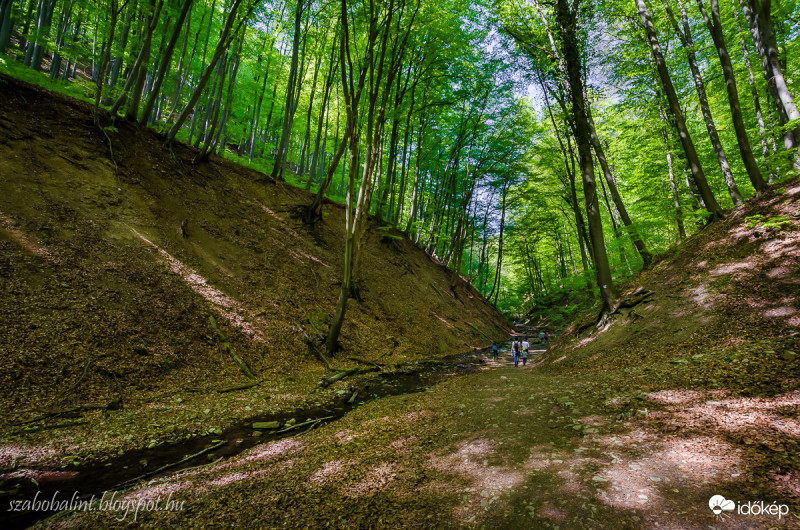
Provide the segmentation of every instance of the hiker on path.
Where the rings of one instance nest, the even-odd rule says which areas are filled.
[[[523,366],[525,366],[527,361],[530,345],[527,337],[523,337],[523,339],[521,343],[521,354]]]
[[[497,343],[493,343],[492,348],[492,359],[495,360],[497,359],[498,355],[498,345]]]
[[[540,344],[545,344],[546,340],[546,335],[545,331],[540,331],[539,336]]]
[[[513,356],[514,366],[517,367],[519,363],[520,347],[520,346],[519,342],[515,338],[512,343],[512,352]]]

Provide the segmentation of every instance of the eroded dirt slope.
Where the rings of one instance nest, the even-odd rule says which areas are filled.
[[[752,393],[776,392],[797,386],[800,359],[797,354],[800,337],[800,180],[795,178],[772,186],[763,197],[753,199],[729,213],[725,220],[714,224],[656,259],[652,268],[620,287],[623,297],[619,311],[598,329],[596,310],[587,314],[568,329],[544,359],[545,368],[554,372],[578,369],[590,371],[647,367],[667,378],[671,373],[694,372],[689,380],[699,387],[734,387]]]
[[[325,330],[336,301],[342,265],[343,207],[331,203],[325,206],[326,218],[312,230],[295,218],[296,209],[311,200],[305,192],[223,160],[193,165],[194,151],[178,144],[170,156],[155,133],[124,123],[107,130],[114,156],[87,106],[1,76],[0,91],[0,291],[1,332],[0,409],[7,421],[31,418],[43,411],[83,404],[105,405],[123,395],[128,406],[170,391],[196,389],[191,407],[218,418],[253,415],[250,402],[228,403],[213,390],[247,380],[221,346],[208,317],[213,316],[240,356],[253,368],[262,384],[256,391],[263,411],[326,399],[325,395],[307,396],[326,371],[312,354],[299,328],[310,334]],[[362,302],[351,301],[341,339],[343,351],[333,363],[349,366],[351,356],[393,363],[466,351],[507,335],[505,320],[463,281],[451,292],[449,272],[404,238],[391,238],[374,223],[368,231],[361,283]],[[197,420],[172,418],[190,433],[208,429]],[[148,422],[144,416],[126,420]]]

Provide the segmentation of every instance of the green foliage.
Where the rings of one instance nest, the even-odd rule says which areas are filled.
[[[766,218],[762,215],[758,214],[753,216],[746,217],[745,220],[749,228],[754,228],[759,226],[765,230],[781,232],[789,228],[792,223],[790,219],[785,217],[774,217]]]
[[[577,214],[586,215],[579,160],[572,135],[573,120],[558,57],[562,27],[555,15],[555,4],[476,0],[410,1],[396,1],[393,25],[378,24],[377,50],[387,42],[385,70],[396,67],[393,84],[368,67],[365,85],[386,120],[379,125],[379,152],[370,213],[384,218],[383,237],[390,241],[401,237],[389,227],[405,230],[421,246],[471,280],[482,296],[497,295],[498,307],[510,314],[539,310],[549,299],[571,291],[593,294],[594,271]],[[346,122],[337,39],[341,38],[340,3],[303,3],[299,83],[287,107],[296,4],[244,1],[234,24],[242,27],[192,108],[188,102],[212,57],[232,2],[193,2],[187,25],[175,28],[180,2],[166,2],[154,33],[148,75],[157,71],[165,45],[177,30],[177,46],[169,59],[151,126],[166,131],[183,109],[193,112],[175,138],[195,144],[217,115],[218,155],[264,173],[271,174],[284,120],[289,117],[292,125],[283,177],[289,185],[304,187],[311,176],[311,153],[317,150],[318,169],[335,175],[325,196],[338,204],[346,204],[346,169],[357,163],[361,179],[370,105],[365,94],[358,103],[358,156],[352,162],[346,154],[335,168],[328,167],[345,133]],[[704,227],[707,215],[685,179],[685,158],[665,107],[648,48],[631,2],[586,0],[576,14],[587,101],[617,187],[633,224],[625,228],[596,165],[603,235],[614,279],[635,275],[643,263],[631,240],[635,230],[653,253],[662,252],[680,240],[679,217],[687,236]],[[51,27],[35,31],[36,10],[29,16],[21,3],[15,1],[12,44],[0,58],[0,71],[69,96],[92,103],[107,41],[114,78],[104,89],[108,104],[121,95],[143,44],[147,2],[126,2],[111,39],[110,2],[56,0]],[[797,125],[764,114],[772,108],[755,46],[738,7],[722,2],[720,9],[749,135],[763,172],[779,182],[791,162],[779,147],[781,132]],[[709,185],[723,207],[733,206],[707,133],[684,48],[678,43],[662,2],[648,2],[670,71]],[[712,112],[736,182],[745,197],[754,193],[742,164],[717,56],[697,9],[686,11]],[[800,56],[796,0],[773,4],[773,21],[790,91],[796,96],[799,62],[785,59]],[[370,15],[360,2],[347,2],[354,71],[345,75],[356,84],[369,39]],[[51,81],[47,73],[56,53],[78,69],[70,81]],[[22,66],[27,51],[19,47],[24,25],[26,39],[45,49],[42,65]],[[747,224],[777,231],[789,229],[789,219],[752,217]],[[752,93],[758,95],[766,154]],[[578,302],[568,304],[554,318],[566,319]],[[754,70],[751,85],[743,44]],[[387,16],[388,3],[378,3],[381,18]],[[679,14],[677,2],[666,1]]]

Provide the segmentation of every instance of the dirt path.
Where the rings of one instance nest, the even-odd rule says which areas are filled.
[[[720,411],[732,417],[800,405],[800,395],[793,393],[762,401],[683,391],[636,394],[623,372],[597,375],[590,380],[548,373],[532,364],[515,368],[507,356],[488,362],[477,373],[451,378],[420,393],[375,399],[349,413],[342,419],[296,437],[258,445],[236,457],[162,479],[117,496],[124,501],[145,506],[136,515],[137,525],[199,527],[223,522],[234,526],[363,528],[368,527],[611,528],[737,528],[800,527],[796,475],[772,476],[764,472],[763,455],[732,443],[732,431]],[[724,512],[718,517],[708,507],[713,494],[741,501],[754,501],[787,506],[788,516],[755,516]],[[135,513],[97,512],[65,514],[41,525],[53,527],[100,525],[105,527],[128,526]],[[762,439],[797,426],[796,418],[781,422],[778,417],[739,426],[740,430],[762,429]],[[183,503],[183,510],[146,510],[148,501],[163,508],[167,499]]]

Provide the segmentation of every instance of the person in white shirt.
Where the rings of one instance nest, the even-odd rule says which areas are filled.
[[[527,337],[524,337],[521,343],[521,353],[523,364],[523,366],[525,366],[527,361],[528,356],[528,352],[530,347]]]

